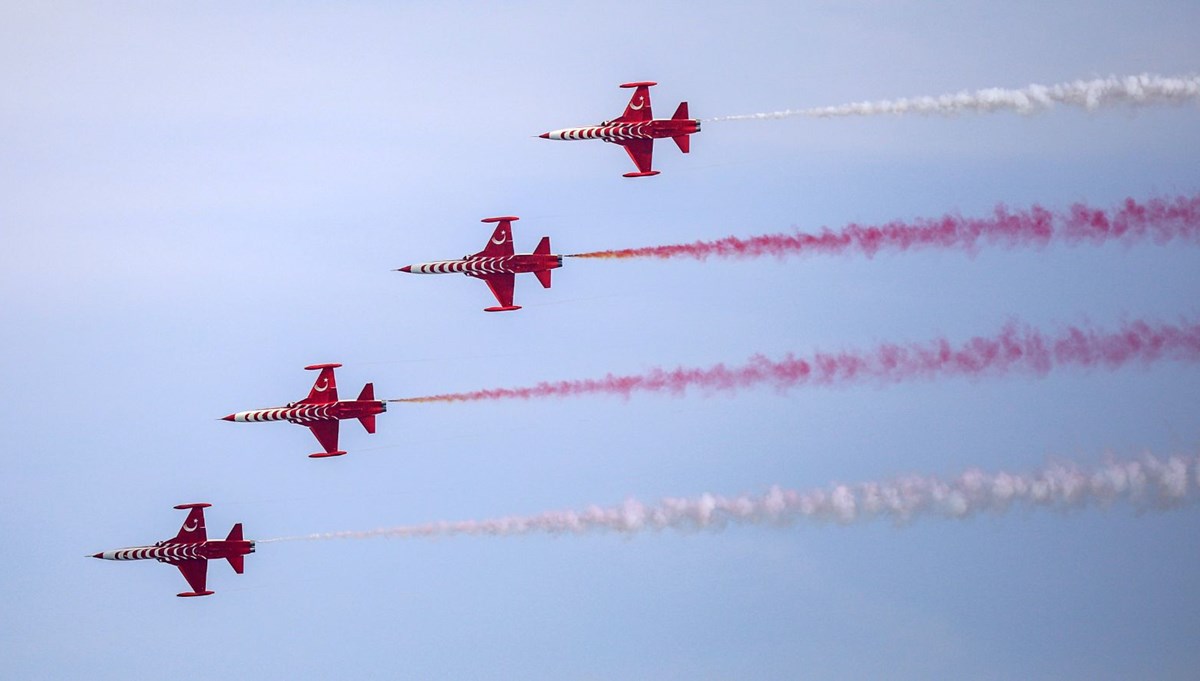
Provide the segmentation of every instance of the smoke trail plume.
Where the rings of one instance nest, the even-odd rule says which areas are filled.
[[[880,251],[905,251],[929,248],[952,249],[973,252],[981,245],[1005,247],[1043,246],[1052,242],[1072,244],[1115,241],[1128,244],[1149,240],[1160,244],[1175,240],[1200,241],[1200,193],[1140,201],[1129,197],[1118,207],[1106,211],[1078,202],[1064,212],[1052,212],[1038,205],[1022,210],[1012,210],[999,204],[990,217],[969,218],[948,214],[938,218],[919,219],[911,222],[894,221],[879,225],[850,224],[836,231],[825,228],[814,234],[798,232],[762,235],[742,238],[732,236],[712,241],[602,251],[574,254],[568,257],[614,259],[637,258],[688,258],[703,260],[710,258],[752,258],[812,254],[832,255],[853,253],[872,257]]]
[[[1200,322],[1153,325],[1144,321],[1133,321],[1113,331],[1076,326],[1054,335],[1013,322],[991,337],[976,337],[955,346],[943,337],[923,343],[885,344],[867,351],[818,352],[803,358],[789,354],[779,361],[756,355],[741,366],[656,368],[646,373],[540,383],[530,387],[500,388],[389,400],[396,402],[452,402],[582,396],[596,394],[630,396],[635,393],[668,393],[679,396],[690,390],[731,392],[764,384],[783,390],[805,385],[836,386],[866,383],[886,384],[918,379],[995,376],[1019,373],[1041,376],[1056,368],[1116,368],[1133,363],[1145,365],[1162,360],[1200,361]]]
[[[1114,460],[1091,470],[1070,462],[1054,463],[1034,473],[988,473],[973,469],[947,481],[933,476],[905,476],[886,481],[831,485],[825,488],[802,491],[772,486],[764,495],[727,497],[705,494],[690,498],[668,498],[651,505],[631,499],[619,505],[481,520],[447,521],[361,531],[331,532],[264,540],[259,543],[300,540],[445,537],[463,535],[587,534],[601,531],[628,534],[669,529],[684,531],[721,529],[729,525],[787,526],[800,522],[833,522],[845,525],[886,518],[901,524],[925,516],[960,519],[987,512],[1002,513],[1018,507],[1069,510],[1127,502],[1141,508],[1170,508],[1195,501],[1200,483],[1200,467],[1195,456],[1179,455],[1160,458],[1147,454],[1135,460]]]
[[[1032,114],[1060,105],[1080,107],[1090,111],[1119,104],[1142,106],[1161,104],[1177,104],[1200,98],[1200,75],[1169,77],[1150,74],[1080,80],[1048,86],[1033,84],[1021,89],[992,88],[941,95],[863,102],[833,106],[709,118],[705,122],[779,119],[793,117],[828,118],[835,117],[915,114],[932,115],[954,115],[962,113],[988,113],[998,111],[1010,111],[1021,114]]]

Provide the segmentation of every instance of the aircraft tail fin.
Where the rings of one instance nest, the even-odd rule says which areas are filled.
[[[539,270],[534,272],[534,273],[538,280],[544,288],[551,288],[551,274],[552,270],[547,269],[545,270]]]
[[[550,241],[548,236],[544,236],[538,244],[533,253],[535,255],[551,255]]]
[[[365,384],[357,399],[359,401],[371,401],[375,399],[374,395],[373,384],[369,382]]]
[[[690,149],[690,138],[688,134],[673,136],[672,138],[683,154],[689,153]],[[690,120],[688,103],[685,101],[680,103],[671,120]]]
[[[244,570],[244,555],[239,554],[228,556],[226,558],[235,572],[238,574],[243,574]]]
[[[231,529],[225,541],[244,541],[242,523],[236,523]]]
[[[373,435],[376,431],[376,417],[373,415],[361,416],[358,419],[368,433]]]

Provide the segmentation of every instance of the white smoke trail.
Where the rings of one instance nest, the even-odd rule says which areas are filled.
[[[1090,111],[1117,104],[1143,105],[1176,104],[1200,98],[1200,75],[1169,77],[1149,74],[1131,76],[1099,78],[1091,80],[1080,80],[1048,86],[1035,84],[1019,89],[994,88],[951,94],[856,103],[833,106],[709,118],[704,121],[767,120],[800,116],[816,118],[913,114],[936,115],[955,115],[961,113],[987,113],[1005,110],[1023,114],[1029,114],[1049,109],[1058,104],[1080,107]]]
[[[1200,486],[1200,467],[1196,456],[1178,455],[1161,458],[1146,454],[1135,460],[1114,460],[1090,470],[1069,462],[1054,463],[1032,474],[988,473],[972,469],[949,481],[934,477],[906,476],[887,481],[837,485],[808,491],[787,490],[774,485],[763,495],[727,497],[707,494],[692,498],[668,498],[652,505],[630,499],[620,505],[607,507],[591,506],[579,511],[555,511],[529,516],[514,516],[483,520],[447,521],[361,531],[330,532],[263,540],[259,543],[302,540],[445,537],[463,535],[587,534],[597,532],[635,533],[664,530],[718,530],[730,525],[787,526],[801,521],[830,522],[846,525],[888,517],[899,524],[924,516],[959,519],[985,512],[1004,512],[1016,507],[1068,510],[1125,501],[1138,507],[1170,508],[1195,500]]]

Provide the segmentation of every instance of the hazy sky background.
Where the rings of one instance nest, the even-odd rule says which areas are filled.
[[[85,560],[87,553],[171,538],[184,518],[171,505],[207,500],[210,536],[241,520],[251,538],[509,515],[714,492],[727,494],[983,468],[1028,471],[1055,457],[1092,464],[1112,454],[1195,452],[1200,441],[1200,368],[1186,364],[868,387],[391,407],[373,436],[344,423],[341,459],[308,460],[316,440],[290,424],[229,424],[220,415],[303,398],[315,377],[303,365],[336,360],[344,397],[369,380],[387,398],[770,356],[992,333],[1013,317],[1051,331],[1071,323],[1196,319],[1200,250],[1192,243],[1087,246],[734,261],[568,261],[545,291],[528,275],[517,279],[517,313],[483,314],[493,298],[478,280],[400,275],[391,268],[479,251],[490,232],[481,217],[514,214],[517,251],[528,252],[544,234],[561,253],[991,210],[997,203],[1112,206],[1126,198],[1195,193],[1200,185],[1200,109],[1195,105],[1044,113],[707,123],[685,157],[667,140],[656,145],[657,178],[623,179],[633,164],[612,144],[537,140],[539,132],[616,117],[628,99],[618,83],[652,79],[655,113],[665,117],[685,98],[698,118],[1144,72],[1191,75],[1200,61],[1196,2],[851,3],[337,3],[4,3],[0,19],[0,346],[8,360],[5,465],[0,481],[1,677],[118,679],[163,672],[178,678],[648,679],[851,678],[1193,679],[1198,668],[1198,509],[1140,513],[1126,506],[1070,513],[1023,511],[962,521],[730,529],[720,532],[263,544],[238,577],[223,563],[210,565],[208,599],[175,599],[187,583],[170,566]]]

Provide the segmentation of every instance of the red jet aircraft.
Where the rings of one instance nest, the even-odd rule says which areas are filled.
[[[208,561],[214,559],[227,559],[237,574],[243,574],[245,556],[255,552],[255,541],[243,539],[242,523],[235,524],[225,540],[207,540],[203,509],[212,505],[207,503],[177,504],[176,509],[191,509],[178,534],[173,539],[157,542],[153,545],[120,549],[92,554],[94,558],[120,561],[152,559],[177,566],[193,591],[176,594],[180,597],[210,596],[214,592],[206,589],[206,580]]]
[[[356,400],[338,400],[334,369],[343,365],[336,363],[306,365],[305,370],[321,370],[308,396],[299,402],[290,403],[284,407],[254,410],[239,412],[223,417],[226,421],[243,422],[287,421],[308,427],[326,451],[310,454],[310,458],[323,458],[343,455],[347,452],[338,449],[339,420],[357,418],[369,434],[375,433],[376,415],[386,411],[386,402],[374,398],[373,383],[367,383]]]
[[[562,256],[551,254],[549,237],[543,237],[532,254],[514,254],[511,225],[518,217],[509,216],[482,219],[483,223],[499,222],[484,250],[473,255],[464,256],[461,260],[439,261],[405,266],[395,271],[423,274],[460,273],[485,280],[500,305],[484,309],[490,312],[519,310],[520,306],[512,305],[516,273],[533,272],[544,288],[551,288],[551,270],[562,266]]]
[[[637,88],[621,117],[592,126],[561,129],[541,134],[540,138],[556,140],[600,139],[604,141],[622,145],[638,168],[638,172],[625,173],[623,177],[640,177],[657,175],[659,171],[652,170],[653,139],[671,137],[683,153],[690,153],[690,134],[700,132],[700,119],[689,119],[688,102],[682,102],[671,119],[653,119],[648,88],[657,84],[649,81],[622,84],[620,88]]]

